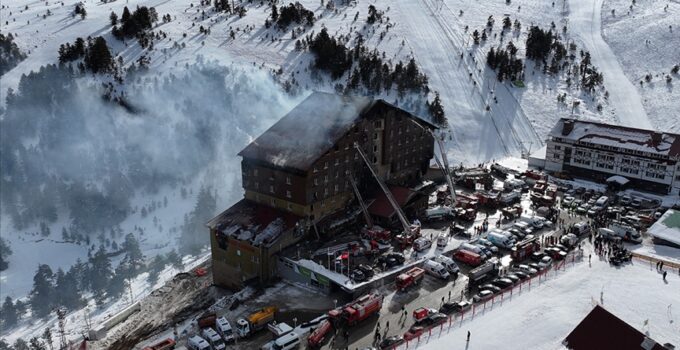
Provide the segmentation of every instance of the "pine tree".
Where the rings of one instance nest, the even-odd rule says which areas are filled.
[[[12,349],[9,344],[4,339],[0,339],[0,350],[12,350]]]
[[[122,245],[123,248],[126,252],[126,259],[130,264],[132,269],[136,269],[137,265],[141,263],[143,259],[143,254],[140,248],[139,243],[135,236],[131,233],[128,233],[125,237],[125,239]]]
[[[15,342],[13,346],[14,350],[31,350],[27,342],[20,338],[18,338]]]
[[[473,35],[472,33],[473,40],[475,45],[479,44],[479,34],[478,30],[474,30]]]
[[[433,101],[429,106],[429,112],[432,117],[433,122],[438,125],[442,126],[446,124],[446,119],[444,110],[441,101],[440,97],[439,92],[435,92],[435,97]]]
[[[9,264],[8,260],[10,255],[12,255],[12,251],[8,243],[1,237],[0,238],[0,271],[3,271],[8,268]]]
[[[53,301],[54,289],[53,283],[54,275],[50,267],[44,264],[40,264],[33,280],[34,281],[33,288],[30,294],[30,298],[31,308],[35,316],[41,318],[47,316],[51,311]]]
[[[18,318],[19,316],[16,309],[15,305],[12,300],[11,296],[7,296],[2,306],[0,318],[3,324],[3,329],[7,329],[11,328],[17,324]]]
[[[86,67],[87,68],[94,73],[103,73],[110,72],[113,68],[113,59],[107,45],[106,40],[100,36],[95,38],[93,43],[89,46],[85,56],[84,62]]]
[[[279,16],[278,15],[278,11],[277,7],[275,3],[274,2],[271,6],[271,14],[272,22],[277,22]]]
[[[130,20],[131,16],[130,12],[127,6],[125,6],[122,13],[121,20],[121,24],[124,25]]]
[[[45,345],[39,338],[34,336],[30,339],[29,344],[30,350],[47,350],[46,346]]]
[[[175,249],[173,249],[166,255],[166,259],[168,263],[172,264],[173,267],[180,270],[183,268],[182,259]]]
[[[49,348],[51,350],[53,349],[53,342],[51,329],[48,327],[49,328],[45,328],[44,333],[43,331],[42,337]]]
[[[112,26],[116,26],[118,23],[118,17],[115,12],[112,11],[109,17],[111,25]]]
[[[109,285],[110,280],[112,276],[112,268],[110,259],[106,253],[104,246],[100,246],[100,247],[90,260],[89,279],[92,291],[95,295],[95,299],[98,303],[102,303],[105,299],[105,295],[106,289]]]

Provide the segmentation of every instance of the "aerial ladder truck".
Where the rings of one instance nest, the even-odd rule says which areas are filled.
[[[352,174],[349,174],[349,180],[351,184],[356,197],[359,203],[364,216],[366,222],[366,226],[362,228],[361,233],[361,237],[368,240],[375,241],[386,244],[392,239],[390,231],[383,228],[379,226],[374,224],[369,214],[367,206],[364,201],[359,191],[355,180]]]
[[[368,159],[358,144],[355,141],[354,146],[357,151],[378,183],[381,189],[385,194],[388,201],[395,211],[401,224],[404,232],[396,237],[397,241],[404,247],[411,245],[415,239],[420,238],[420,225],[416,224],[410,225],[405,215],[393,196],[391,192],[376,172]]]

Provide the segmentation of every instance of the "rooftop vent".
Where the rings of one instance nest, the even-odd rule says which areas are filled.
[[[662,139],[662,134],[658,132],[654,132],[651,136],[651,145],[653,146],[657,146],[661,143]]]

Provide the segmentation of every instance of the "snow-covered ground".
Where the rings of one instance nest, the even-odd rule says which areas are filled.
[[[680,3],[675,1],[657,0],[636,1],[631,10],[632,2],[627,0],[605,0],[601,11],[602,21],[602,35],[616,56],[625,75],[634,86],[642,100],[642,104],[654,128],[664,131],[680,132],[680,88],[680,75],[669,74],[673,66],[680,64]],[[640,85],[640,81],[644,81],[647,74],[652,75],[652,82]],[[666,75],[670,75],[673,79],[671,84],[666,84]],[[609,78],[605,75],[605,82]]]
[[[662,281],[661,274],[647,264],[636,261],[631,264],[616,269],[594,255],[590,266],[586,254],[585,260],[556,274],[551,271],[547,280],[538,285],[534,284],[530,290],[495,303],[492,307],[487,306],[486,310],[480,311],[472,318],[466,317],[465,321],[456,323],[440,332],[433,332],[431,337],[424,336],[417,348],[428,349],[525,349],[548,350],[564,349],[561,342],[591,310],[598,303],[615,315],[660,343],[680,344],[680,293],[676,293],[680,285],[680,276],[674,273],[668,275],[667,282]],[[471,341],[466,343],[466,332],[471,331]]]

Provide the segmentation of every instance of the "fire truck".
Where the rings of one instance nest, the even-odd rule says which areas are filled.
[[[513,259],[517,261],[521,261],[528,257],[534,252],[539,250],[540,248],[537,237],[532,237],[534,238],[527,239],[520,242],[514,247],[511,250],[511,255]]]
[[[396,280],[396,284],[398,291],[403,291],[409,289],[410,287],[419,285],[423,281],[425,271],[419,267],[414,267],[408,271],[397,276]]]
[[[338,327],[342,321],[345,321],[350,327],[379,312],[382,306],[383,299],[383,295],[377,292],[373,292],[362,296],[359,298],[345,305],[329,311],[329,317]]]
[[[323,320],[311,334],[308,338],[308,344],[310,348],[315,348],[319,347],[324,340],[326,336],[330,331],[332,327],[331,323],[327,320]]]

